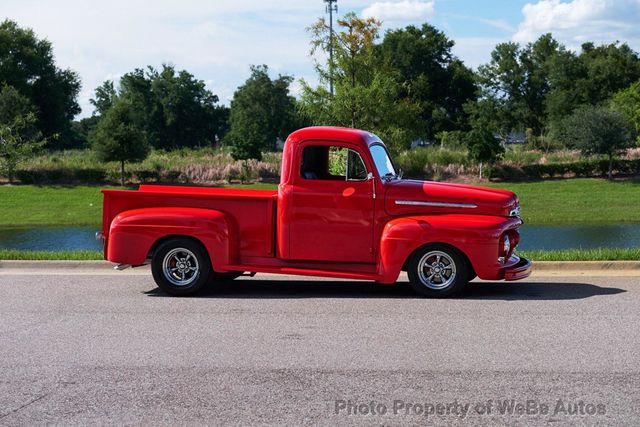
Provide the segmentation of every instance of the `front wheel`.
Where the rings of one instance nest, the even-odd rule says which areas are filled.
[[[200,290],[207,282],[211,273],[211,264],[206,250],[199,242],[186,238],[172,238],[162,243],[156,250],[153,256],[151,270],[156,284],[164,291],[172,295],[181,296],[192,294]]]
[[[452,296],[460,292],[468,282],[469,270],[466,261],[458,251],[448,246],[434,244],[422,247],[412,254],[410,258],[407,271],[411,285],[417,292],[425,296],[435,298]]]

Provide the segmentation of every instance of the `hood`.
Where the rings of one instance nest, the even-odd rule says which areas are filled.
[[[427,213],[464,213],[480,215],[512,216],[512,210],[518,206],[518,199],[514,193],[506,190],[458,184],[411,180],[394,180],[385,183],[385,209],[389,215],[405,215]]]

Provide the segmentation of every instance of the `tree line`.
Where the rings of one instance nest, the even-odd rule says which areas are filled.
[[[468,148],[469,155],[478,162],[491,162],[500,156],[509,133],[523,132],[531,146],[547,151],[560,146],[580,149],[587,153],[607,154],[610,159],[620,150],[632,145],[640,127],[640,57],[625,43],[604,44],[584,43],[578,53],[568,49],[547,33],[530,44],[500,43],[494,48],[489,62],[473,70],[453,54],[454,41],[429,23],[381,32],[381,22],[349,13],[339,19],[333,35],[323,17],[308,28],[318,86],[300,79],[301,91],[299,98],[290,95],[294,76],[282,75],[273,78],[265,65],[251,66],[249,78],[236,90],[229,107],[220,104],[218,97],[192,74],[169,65],[132,70],[117,82],[107,81],[94,90],[92,117],[73,121],[80,110],[77,99],[81,85],[78,73],[56,67],[50,43],[10,20],[0,23],[0,154],[5,172],[10,178],[19,161],[40,149],[93,148],[103,161],[120,161],[124,175],[124,162],[144,159],[151,148],[168,150],[185,147],[229,146],[235,159],[260,158],[263,152],[274,150],[277,139],[284,140],[291,131],[307,125],[331,125],[361,128],[379,134],[394,153],[406,150],[414,140]],[[328,49],[333,49],[333,60],[327,60]],[[327,89],[333,81],[333,94]]]

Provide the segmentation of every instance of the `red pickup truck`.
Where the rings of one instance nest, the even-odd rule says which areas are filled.
[[[406,270],[411,284],[420,294],[431,297],[450,296],[457,293],[475,276],[490,280],[518,280],[530,275],[531,262],[514,254],[519,238],[519,200],[512,192],[474,186],[402,179],[384,144],[377,136],[361,130],[327,127],[310,127],[293,132],[286,141],[282,158],[281,179],[278,190],[250,190],[152,185],[141,185],[138,190],[104,190],[102,237],[106,259],[118,264],[117,269],[150,263],[154,279],[160,288],[173,295],[186,295],[196,292],[209,282],[232,279],[246,273],[264,272],[368,280],[386,284],[395,283],[401,271]]]

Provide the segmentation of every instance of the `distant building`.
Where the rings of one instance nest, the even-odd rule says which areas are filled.
[[[526,141],[526,132],[511,132],[505,137],[497,133],[493,135],[503,143],[503,144],[507,145],[514,144],[524,144]]]

